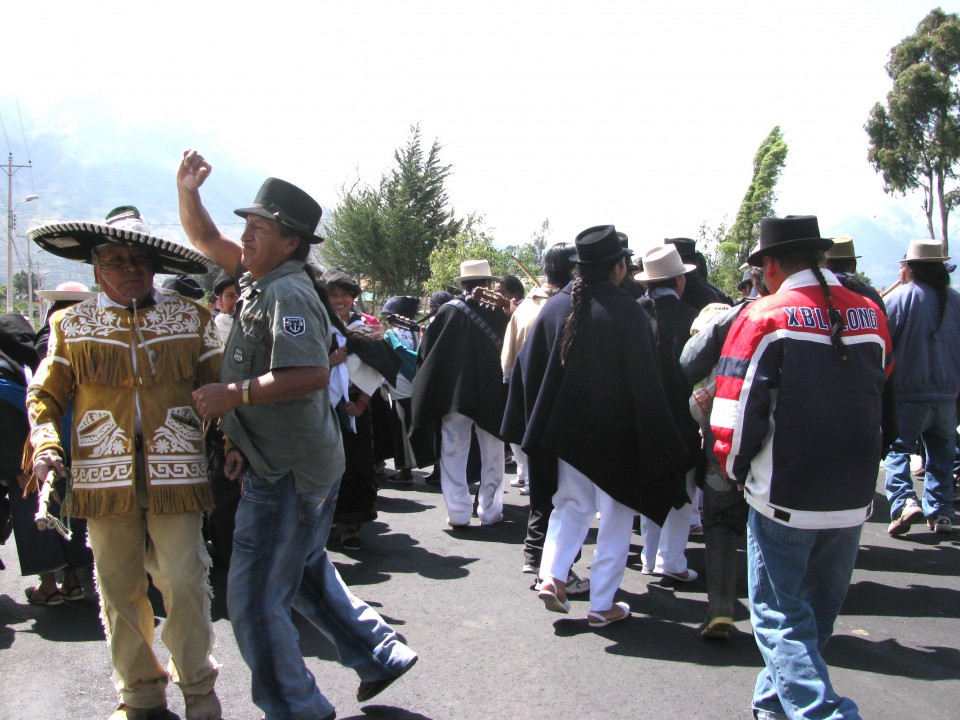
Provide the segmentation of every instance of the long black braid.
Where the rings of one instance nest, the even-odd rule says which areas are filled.
[[[827,314],[830,327],[830,334],[831,342],[839,358],[843,361],[847,361],[849,357],[849,350],[842,340],[842,332],[846,327],[841,312],[834,307],[831,293],[825,278],[820,269],[818,260],[814,260],[810,266],[825,296],[827,304]]]
[[[907,262],[909,267],[913,274],[913,283],[920,283],[930,286],[937,294],[939,309],[939,318],[937,326],[933,334],[940,330],[946,310],[948,295],[947,291],[949,284],[949,275],[943,263],[939,261],[933,262]]]
[[[561,366],[566,366],[567,361],[571,346],[574,340],[578,330],[580,320],[581,310],[584,305],[582,301],[584,286],[584,280],[582,275],[578,274],[573,283],[571,291],[572,302],[571,311],[566,320],[564,326],[560,344],[560,354]]]
[[[584,292],[586,288],[595,283],[610,280],[613,268],[623,260],[618,259],[609,263],[597,264],[583,264],[578,267],[578,273],[571,290],[572,304],[570,313],[565,322],[560,344],[560,353],[561,365],[565,366],[580,323],[590,303],[584,301]]]

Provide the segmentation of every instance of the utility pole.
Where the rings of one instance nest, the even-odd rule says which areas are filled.
[[[32,166],[31,162],[26,165],[14,165],[12,153],[8,153],[8,164],[5,170],[8,176],[7,231],[8,240],[7,251],[7,276],[6,309],[7,314],[13,312],[13,219],[15,207],[12,198],[12,178],[15,170]],[[37,196],[30,196],[35,200]]]

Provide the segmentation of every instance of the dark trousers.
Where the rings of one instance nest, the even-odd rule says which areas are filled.
[[[703,486],[704,500],[704,534],[708,607],[708,619],[719,617],[733,617],[736,600],[738,548],[746,529],[749,507],[745,501],[743,492],[724,478],[709,474]]]
[[[528,450],[529,514],[526,538],[524,542],[524,563],[538,568],[540,564],[546,532],[553,507],[552,498],[557,491],[558,480],[557,457],[551,453],[540,450]]]

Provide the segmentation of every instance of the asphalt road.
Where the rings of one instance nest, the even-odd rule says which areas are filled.
[[[357,676],[336,663],[324,638],[304,621],[299,623],[302,651],[323,692],[336,705],[339,719],[426,720],[498,718],[540,719],[748,718],[753,682],[761,662],[752,637],[746,606],[738,608],[736,634],[726,643],[704,642],[696,631],[707,609],[703,577],[686,586],[640,574],[640,538],[636,536],[620,596],[631,605],[635,617],[595,632],[586,626],[587,600],[575,600],[569,619],[545,611],[531,588],[532,576],[521,574],[526,499],[510,488],[506,496],[505,522],[491,527],[450,530],[439,489],[424,485],[421,475],[412,487],[385,485],[379,494],[379,520],[363,528],[363,549],[344,554],[335,542],[330,550],[346,582],[395,627],[421,657],[417,667],[363,708],[355,700]],[[878,495],[875,516],[865,527],[852,585],[826,656],[838,691],[855,699],[866,718],[959,718],[960,707],[960,533],[941,537],[915,527],[901,540],[886,535],[887,503]],[[0,551],[7,570],[0,573],[0,719],[107,718],[115,706],[109,659],[95,600],[49,608],[28,605],[22,592],[30,581],[21,577],[12,538]],[[217,688],[228,720],[256,719],[261,715],[250,700],[249,674],[237,650],[225,608],[225,572],[213,569],[216,657],[223,665]],[[693,540],[687,550],[691,568],[703,571],[703,545]],[[593,531],[577,570],[587,576],[595,535]],[[184,701],[173,685],[169,693],[171,712],[182,715]],[[741,552],[741,598],[745,592],[745,558]],[[158,603],[158,636],[164,619]]]

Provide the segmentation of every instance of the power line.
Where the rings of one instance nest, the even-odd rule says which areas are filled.
[[[3,120],[2,114],[0,114],[0,129],[2,129],[4,138],[8,151],[8,153],[12,153],[12,150]]]
[[[25,135],[25,132],[23,126],[22,115],[20,109],[19,102],[17,98],[16,102],[18,114],[18,118],[20,123],[22,137],[25,151],[28,157],[28,163],[32,164],[32,158],[31,160],[29,149]]]

